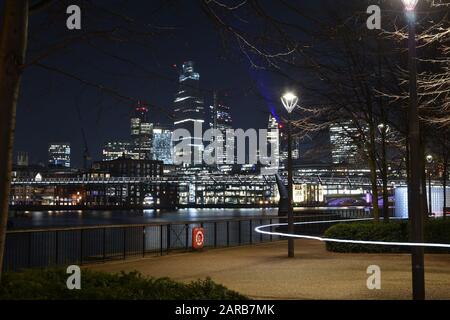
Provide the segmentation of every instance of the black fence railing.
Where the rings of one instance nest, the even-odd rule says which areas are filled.
[[[205,238],[204,247],[209,248],[227,247],[254,244],[282,239],[278,235],[268,235],[255,232],[254,228],[261,225],[273,224],[286,222],[286,217],[272,216],[261,216],[259,217],[243,217],[230,219],[197,221],[152,223],[145,224],[88,226],[80,227],[38,229],[12,230],[7,232],[5,257],[3,267],[5,271],[13,271],[25,268],[44,267],[75,264],[79,265],[114,260],[140,257],[165,255],[174,251],[188,251],[192,249],[192,228],[202,226],[205,230]],[[306,221],[331,220],[367,216],[367,212],[360,210],[347,211],[301,216],[294,217],[296,222]],[[296,232],[301,232],[309,234],[322,234],[333,222],[322,224],[309,224],[296,227]],[[284,227],[273,227],[284,231]]]

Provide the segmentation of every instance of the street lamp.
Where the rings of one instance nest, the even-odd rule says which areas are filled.
[[[431,185],[432,169],[433,157],[432,155],[428,155],[427,154],[426,159],[429,165],[428,168],[428,202],[429,209],[428,211],[430,215],[432,212],[432,198],[431,194],[432,190]]]
[[[416,49],[415,28],[415,14],[414,10],[419,0],[402,0],[405,9],[408,22],[408,50],[409,80],[409,144],[410,172],[409,192],[408,193],[409,215],[411,226],[412,242],[423,242],[423,215],[421,211],[421,174],[421,164],[422,158],[420,150],[420,132],[418,112],[417,91]],[[425,299],[424,266],[424,251],[423,247],[413,247],[411,251],[412,259],[412,278],[413,300],[421,300]]]
[[[291,92],[286,92],[281,98],[282,103],[288,113],[288,177],[288,233],[293,234],[294,232],[293,204],[293,185],[292,152],[291,129],[291,113],[296,107],[298,102],[298,98],[295,94]],[[288,237],[288,257],[294,257],[294,241],[293,237]]]
[[[418,2],[418,0],[402,0],[403,3],[405,8],[405,11],[414,11],[415,8]]]
[[[383,132],[387,134],[388,132],[389,134],[390,129],[389,125],[383,124],[385,123],[380,123],[377,127],[380,133],[384,133]]]

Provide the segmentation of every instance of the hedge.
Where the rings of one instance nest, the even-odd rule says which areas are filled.
[[[242,300],[247,298],[239,293],[229,290],[223,286],[215,283],[210,279],[196,281],[186,284],[176,282],[167,278],[157,278],[145,277],[137,272],[113,274],[82,269],[81,278],[81,290],[67,290],[66,282],[68,275],[65,270],[59,268],[40,270],[34,269],[4,274],[0,285],[0,300],[75,300],[79,299],[86,300],[171,300],[175,299],[194,300]]]
[[[378,241],[382,241],[393,242],[391,241],[406,242],[411,241],[410,232],[410,226],[408,221],[391,220],[389,223],[377,222],[360,222],[340,223],[328,228],[325,232],[324,237],[329,238]],[[327,242],[326,247],[328,251],[337,252],[376,253],[410,253],[411,247],[357,244],[352,244],[332,242]],[[450,244],[450,219],[430,219],[424,223],[424,242],[437,243],[445,243]],[[425,248],[425,252],[434,253],[450,253],[450,249],[440,248]]]

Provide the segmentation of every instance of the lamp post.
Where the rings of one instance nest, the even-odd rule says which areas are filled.
[[[432,155],[428,155],[427,154],[426,159],[429,165],[428,166],[428,203],[429,209],[428,211],[430,215],[432,212],[432,205],[431,200],[432,202],[432,196],[431,194],[432,190],[431,185],[432,167],[433,159]]]
[[[409,215],[411,226],[412,242],[423,242],[423,215],[421,211],[421,171],[420,132],[418,112],[417,91],[416,49],[415,30],[415,14],[414,10],[419,0],[402,0],[408,22],[408,45],[409,85],[409,112],[408,116],[409,128],[409,139],[410,181],[409,185],[410,191],[408,194],[409,198]],[[421,300],[425,299],[424,266],[424,251],[423,247],[412,247],[412,278],[413,300]]]
[[[295,108],[298,102],[298,97],[294,94],[290,92],[286,92],[281,98],[283,105],[288,113],[288,169],[288,232],[290,234],[294,233],[293,203],[293,185],[292,152],[291,129],[291,113]],[[288,258],[294,258],[294,240],[291,236],[288,239]]]

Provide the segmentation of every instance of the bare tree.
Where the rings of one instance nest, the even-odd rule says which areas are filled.
[[[25,55],[27,46],[28,6],[28,0],[6,0],[4,7],[3,22],[0,37],[0,143],[0,252],[0,277],[2,269],[7,227],[10,184],[12,163],[12,151],[14,140],[14,134],[16,115],[16,110],[22,73],[25,60]]]

